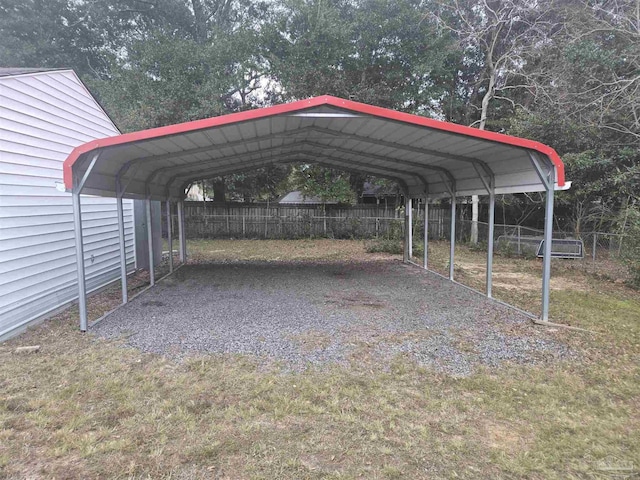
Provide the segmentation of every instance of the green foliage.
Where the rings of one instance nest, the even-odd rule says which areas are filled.
[[[403,254],[404,250],[404,220],[401,219],[389,221],[388,228],[384,234],[378,238],[367,243],[365,248],[368,253],[378,253]],[[414,240],[414,255],[421,256],[422,254],[422,245],[418,242]]]
[[[617,214],[629,200],[640,198],[640,150],[629,146],[611,145],[609,135],[594,127],[582,127],[570,118],[557,111],[553,112],[546,110],[537,114],[527,114],[522,111],[512,120],[512,130],[515,135],[533,138],[547,144],[556,146],[561,154],[566,167],[566,178],[572,181],[572,189],[558,194],[556,215],[562,220],[561,224],[571,227],[575,232],[598,231],[609,231],[617,228]]]
[[[252,106],[252,93],[261,74],[256,73],[256,65],[260,62],[252,53],[260,41],[255,33],[248,31],[237,31],[230,34],[222,33],[204,43],[179,35],[153,30],[146,39],[130,42],[127,58],[112,62],[110,76],[106,79],[89,81],[90,86],[95,90],[104,103],[113,107],[116,122],[126,131],[160,126],[230,113]]]
[[[180,32],[190,27],[192,16],[188,5],[182,1],[168,0],[155,0],[151,2],[142,2],[138,0],[120,0],[116,2],[99,2],[83,0],[0,0],[0,31],[2,38],[0,45],[0,65],[7,66],[72,68],[82,76],[87,75],[94,78],[110,78],[112,62],[119,58],[126,59],[130,42],[143,40],[148,37],[150,31],[161,29],[168,32]]]
[[[203,118],[314,95],[331,94],[389,108],[436,117],[469,125],[478,121],[483,97],[489,98],[487,128],[538,140],[556,148],[565,160],[573,189],[557,194],[557,225],[579,231],[617,228],[621,211],[640,199],[640,33],[637,27],[637,1],[591,2],[584,0],[527,2],[523,0],[483,3],[476,0],[429,2],[418,0],[276,0],[272,2],[247,0],[120,0],[114,3],[83,0],[0,0],[0,66],[75,68],[124,132]],[[291,184],[289,167],[275,167],[216,178],[210,185],[223,186],[228,199],[273,199],[288,185],[328,201],[354,203],[369,176],[341,173],[315,165],[297,169]],[[517,198],[504,196],[503,209],[515,222],[535,224],[543,213],[536,196]]]
[[[317,197],[323,202],[335,202],[347,204],[351,204],[355,203],[355,195],[350,183],[349,174],[329,168],[324,168],[317,165],[303,164],[293,168],[293,183],[302,193],[305,197]]]
[[[467,249],[468,247],[470,251],[477,252],[486,252],[488,247],[487,243],[484,241],[479,241],[475,243],[471,243],[470,241],[466,243]]]
[[[398,254],[402,254],[404,250],[403,244],[404,243],[400,240],[389,238],[382,238],[371,241],[367,243],[365,249],[367,253],[383,253]]]
[[[637,207],[629,209],[627,220],[629,227],[623,240],[622,256],[628,269],[631,274],[631,283],[635,288],[640,288],[640,209]]]
[[[424,22],[424,4],[416,0],[362,0],[355,2],[340,0],[284,0],[274,22],[266,27],[271,73],[283,86],[283,98],[302,98],[314,95],[331,94],[347,98],[352,96],[365,103],[415,112],[432,112],[432,100],[442,94],[442,86],[434,83],[432,73],[441,69],[444,62],[447,39],[438,35],[432,26]]]
[[[287,180],[290,174],[291,168],[287,165],[272,165],[270,166],[246,172],[234,174],[225,177],[228,195],[231,200],[250,202],[259,201],[271,201],[288,192],[288,184]]]
[[[404,233],[403,235],[404,227],[404,219],[396,219],[398,220],[393,220],[389,222],[388,228],[384,235],[384,238],[387,239],[400,240],[404,238]]]

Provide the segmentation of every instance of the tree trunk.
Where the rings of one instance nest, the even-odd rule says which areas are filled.
[[[206,40],[207,32],[207,25],[206,16],[203,5],[201,0],[191,0],[192,10],[193,8],[194,29],[194,33],[195,39],[197,43],[202,44]]]
[[[480,131],[485,129],[488,115],[488,109],[489,103],[494,94],[495,82],[495,78],[496,74],[494,69],[490,66],[489,73],[489,83],[487,91],[483,97],[482,101],[481,116],[479,126]],[[472,195],[472,214],[471,237],[471,244],[478,244],[478,231],[479,209],[479,195]]]
[[[479,208],[479,195],[472,195],[472,213],[471,236],[471,243],[475,245],[478,243],[478,222],[479,214],[478,216]]]
[[[226,186],[223,178],[222,180],[217,180],[212,182],[213,194],[213,201],[223,203],[226,201]]]
[[[360,174],[350,174],[349,178],[349,182],[351,187],[355,194],[356,198],[356,204],[364,203],[362,197],[364,190],[364,184],[367,176]]]
[[[486,126],[486,123],[488,115],[488,108],[490,101],[494,96],[495,88],[496,73],[494,69],[490,66],[489,73],[489,83],[487,91],[483,97],[482,101],[481,110],[481,115],[479,127],[480,130],[484,130]]]

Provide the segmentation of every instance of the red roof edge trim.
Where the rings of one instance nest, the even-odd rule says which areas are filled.
[[[64,182],[67,189],[72,190],[72,167],[81,155],[97,149],[190,132],[304,110],[318,106],[329,105],[368,115],[457,134],[491,141],[536,151],[548,157],[556,168],[557,176],[556,181],[559,187],[565,186],[565,177],[564,164],[554,149],[538,142],[443,121],[401,112],[326,95],[304,100],[198,120],[124,134],[91,141],[75,148],[64,162],[63,169]]]

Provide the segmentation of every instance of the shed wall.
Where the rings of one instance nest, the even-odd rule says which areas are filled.
[[[55,184],[63,181],[63,162],[74,147],[94,139],[117,135],[119,131],[72,71],[58,71],[0,78],[0,340],[17,333],[29,324],[77,298],[77,278],[71,195],[57,189]],[[94,290],[117,278],[119,274],[119,252],[115,199],[83,196],[82,207],[85,259],[88,290]],[[124,203],[125,228],[128,264],[135,266],[133,202],[127,199]]]

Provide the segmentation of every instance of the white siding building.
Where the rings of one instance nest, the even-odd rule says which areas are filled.
[[[78,294],[71,195],[61,190],[63,162],[74,147],[94,139],[117,135],[119,131],[74,72],[70,70],[0,69],[0,341],[18,333],[29,325],[76,299]],[[84,246],[88,290],[94,290],[119,277],[119,251],[115,199],[84,196],[82,203]],[[125,200],[125,227],[128,263],[135,264],[133,202]]]

